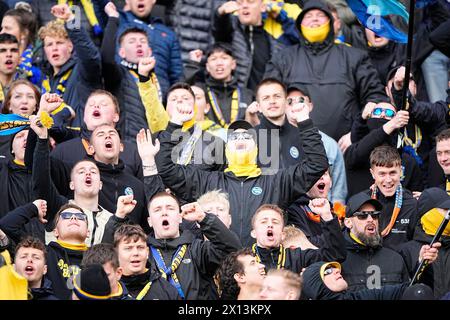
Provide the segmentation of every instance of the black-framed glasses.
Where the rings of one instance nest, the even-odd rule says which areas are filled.
[[[296,103],[303,103],[305,102],[305,98],[302,96],[298,96],[300,97],[288,97],[287,100],[288,105],[292,105]]]
[[[396,113],[393,110],[379,107],[377,107],[373,109],[372,114],[374,116],[380,116],[384,111],[385,116],[390,118],[394,117]]]
[[[369,215],[373,218],[371,219],[377,220],[379,217],[381,213],[380,211],[362,211],[358,212],[355,212],[353,216],[357,217],[360,220],[365,220],[367,219]]]
[[[241,140],[249,140],[253,139],[253,135],[248,132],[234,132],[230,134],[228,138],[230,141]]]
[[[65,211],[60,213],[60,218],[65,220],[70,219],[73,217],[74,217],[78,220],[87,221],[87,215],[81,212],[73,212]]]

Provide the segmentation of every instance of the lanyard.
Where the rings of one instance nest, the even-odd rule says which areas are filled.
[[[162,256],[160,250],[155,248],[151,246],[152,255],[163,278],[169,281],[170,284],[174,286],[177,290],[182,299],[186,299],[180,283],[177,276],[175,272],[181,263],[185,254],[187,250],[187,245],[185,244],[179,247],[175,253],[171,263],[169,267],[167,267]]]
[[[238,88],[234,90],[232,95],[231,110],[230,123],[227,124],[224,118],[219,105],[217,102],[216,97],[209,87],[207,89],[210,102],[212,108],[215,115],[219,122],[222,127],[226,128],[237,119],[238,115],[240,98],[241,97],[240,88]]]

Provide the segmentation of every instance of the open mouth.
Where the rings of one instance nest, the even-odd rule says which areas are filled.
[[[53,54],[51,55],[52,59],[56,60],[59,59],[59,54]]]
[[[10,59],[9,59],[5,61],[5,65],[9,68],[12,68],[13,66],[13,61]]]
[[[97,118],[101,116],[101,114],[99,110],[94,110],[92,114],[93,116],[93,117]]]
[[[92,181],[91,177],[86,177],[85,182],[86,185],[91,186],[92,185]]]
[[[268,230],[267,232],[267,236],[268,240],[273,240],[274,238],[273,230]]]
[[[143,11],[141,10],[145,9],[145,5],[142,3],[141,3],[137,5],[137,9],[140,11]]]
[[[33,274],[34,272],[34,268],[31,266],[26,266],[25,271],[26,274],[29,275]]]
[[[324,191],[326,186],[325,183],[319,183],[317,187],[319,191]]]
[[[142,57],[144,55],[144,51],[142,49],[138,49],[137,52],[136,51],[138,57]]]
[[[376,230],[375,225],[371,224],[365,227],[366,231],[372,234],[375,234]]]
[[[166,229],[169,227],[169,221],[167,220],[163,220],[162,223],[163,228]]]
[[[129,263],[133,266],[136,267],[140,267],[141,263],[141,261],[139,260],[133,260]]]
[[[111,141],[106,141],[105,143],[105,147],[108,151],[112,150],[113,144]]]

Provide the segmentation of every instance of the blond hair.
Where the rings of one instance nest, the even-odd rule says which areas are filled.
[[[289,288],[287,289],[291,289],[299,294],[302,288],[302,279],[300,275],[286,269],[270,269],[267,274],[267,276],[278,276],[284,279],[285,283],[282,285]]]
[[[289,225],[284,227],[283,231],[285,235],[285,236],[284,242],[291,241],[289,240],[295,239],[299,237],[305,237],[305,235],[303,231],[293,225]]]
[[[219,202],[225,205],[227,209],[228,212],[230,208],[230,205],[227,193],[223,192],[222,192],[220,188],[219,190],[213,190],[206,193],[199,197],[197,200],[200,206],[204,206],[208,203],[215,202]]]
[[[39,38],[43,41],[44,41],[45,37],[50,37],[68,39],[69,37],[67,32],[62,21],[57,20],[53,20],[49,22],[44,26],[39,29],[38,34]]]

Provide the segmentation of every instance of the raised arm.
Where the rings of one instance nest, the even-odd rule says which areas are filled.
[[[209,241],[199,240],[194,242],[191,249],[197,266],[201,273],[209,276],[213,276],[217,268],[225,256],[230,253],[239,250],[242,246],[237,236],[226,227],[217,216],[203,212],[199,204],[195,202],[187,204],[181,207],[182,215],[184,220],[197,222],[200,226],[203,235],[207,237]]]

